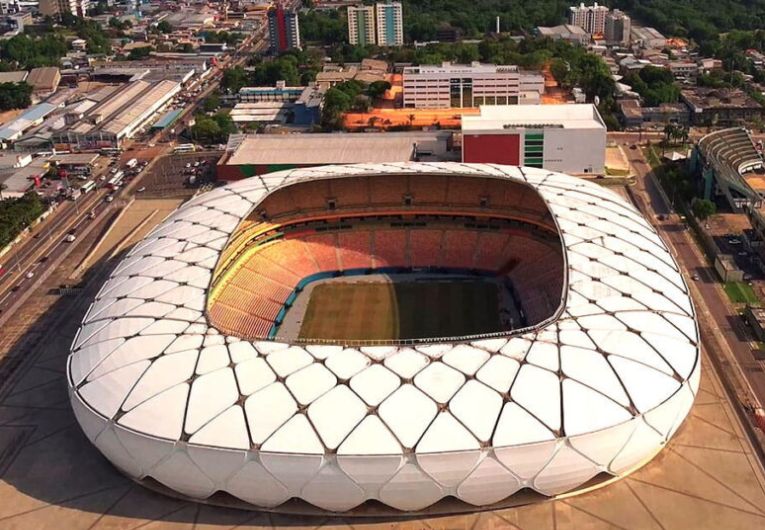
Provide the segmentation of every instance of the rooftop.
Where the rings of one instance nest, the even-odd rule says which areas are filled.
[[[60,77],[60,72],[58,67],[41,67],[32,69],[29,74],[26,81],[36,89],[55,89],[58,84]]]
[[[568,129],[591,128],[606,128],[593,104],[561,104],[559,105],[489,105],[480,107],[480,116],[462,116],[462,130],[466,132],[472,131],[501,129],[505,127],[537,127],[541,126],[550,127],[559,127]]]
[[[256,165],[288,163],[298,165],[315,165],[353,163],[378,163],[410,161],[412,157],[414,143],[420,143],[424,141],[436,141],[449,133],[437,132],[418,132],[414,133],[367,133],[363,134],[345,133],[328,133],[297,135],[247,135],[226,163],[232,165],[249,164]]]
[[[704,87],[693,87],[681,89],[682,98],[686,100],[694,109],[698,111],[706,109],[723,108],[760,108],[763,106],[741,89],[723,89]]]

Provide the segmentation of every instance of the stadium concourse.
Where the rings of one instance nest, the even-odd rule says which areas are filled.
[[[285,171],[244,180],[197,197],[179,209],[131,251],[97,295],[74,339],[67,369],[72,407],[83,430],[96,447],[126,475],[171,494],[206,502],[291,512],[332,511],[368,516],[386,511],[449,512],[519,504],[581,491],[631,473],[654,457],[679,428],[692,406],[700,380],[699,335],[687,287],[664,243],[635,209],[613,193],[587,181],[543,170],[492,165],[403,163],[397,164],[336,166]],[[311,274],[343,275],[346,254],[364,262],[363,275],[387,268],[488,274],[509,279],[525,316],[524,328],[471,335],[387,340],[384,344],[361,341],[286,341],[272,338],[276,317],[260,314],[269,326],[238,328],[227,310],[214,316],[226,286],[249,267],[252,280],[282,284],[281,297]],[[409,239],[399,254],[378,250],[377,237],[384,230]],[[296,270],[293,252],[312,253],[310,270]],[[260,262],[263,249],[292,243],[299,243]],[[239,296],[252,301],[267,292],[258,287]],[[316,254],[310,246],[319,233],[326,236]],[[475,244],[449,246],[449,236]],[[353,238],[354,246],[341,244],[341,234]],[[417,236],[430,243],[410,245]],[[330,256],[322,267],[317,258]]]

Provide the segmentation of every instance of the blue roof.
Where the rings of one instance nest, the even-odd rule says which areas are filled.
[[[40,103],[40,104],[30,107],[14,120],[8,123],[0,129],[0,139],[6,140],[11,138],[29,128],[36,121],[44,118],[55,110],[58,106],[47,103]]]
[[[184,109],[174,109],[176,110],[171,110],[165,113],[153,124],[152,128],[159,129],[164,129],[170,125],[180,116]]]

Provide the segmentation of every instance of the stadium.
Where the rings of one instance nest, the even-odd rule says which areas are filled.
[[[687,287],[664,243],[637,211],[614,193],[588,181],[539,169],[479,164],[404,163],[334,166],[288,170],[239,181],[190,200],[130,251],[95,297],[72,344],[67,371],[72,406],[85,435],[122,472],[145,485],[173,495],[221,505],[299,513],[336,512],[363,515],[404,512],[447,513],[514,505],[585,491],[628,474],[653,458],[681,425],[693,403],[700,377],[699,334]]]

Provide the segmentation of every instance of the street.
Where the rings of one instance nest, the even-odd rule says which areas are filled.
[[[709,354],[715,358],[734,384],[737,398],[743,406],[756,408],[765,403],[765,372],[763,362],[754,358],[741,318],[730,303],[717,278],[715,271],[707,262],[705,257],[693,238],[691,232],[668,205],[650,174],[651,169],[641,150],[630,150],[630,161],[637,179],[635,190],[642,201],[646,216],[669,246],[684,272],[695,304],[699,326],[704,345]],[[699,280],[689,280],[695,275]]]

